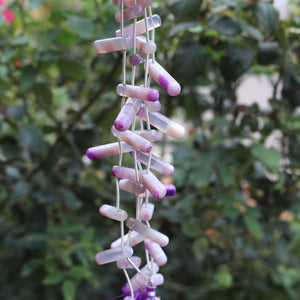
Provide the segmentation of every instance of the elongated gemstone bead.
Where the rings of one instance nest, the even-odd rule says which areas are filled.
[[[113,126],[112,125],[111,132],[112,134],[119,139],[120,139],[130,145],[136,149],[141,151],[142,152],[148,153],[151,151],[152,147],[152,143],[144,138],[133,132],[128,130],[124,131],[119,131]]]
[[[167,162],[154,155],[151,156],[150,166],[152,169],[156,171],[165,176],[171,176],[174,172],[175,169],[174,166]],[[148,154],[145,154],[141,152],[138,151],[136,152],[137,156],[137,160],[143,164],[147,166],[148,166],[149,156]],[[133,152],[130,152],[130,154],[133,158]]]
[[[159,112],[161,108],[161,104],[159,100],[158,100],[154,102],[146,101],[144,101],[144,105],[152,112]]]
[[[92,160],[115,155],[118,155],[120,151],[118,142],[114,142],[116,143],[112,143],[94,147],[92,147],[88,149],[86,154],[88,157],[88,158]],[[122,147],[122,153],[126,153],[134,150],[134,148],[126,143],[123,142],[121,143]]]
[[[175,139],[179,139],[182,138],[185,133],[185,129],[183,126],[176,122],[171,120],[165,116],[158,112],[154,113],[150,112],[148,112],[150,125],[151,124],[159,130],[171,137]],[[142,105],[137,115],[141,118],[146,121],[147,120],[146,116],[145,107]]]
[[[135,300],[135,298],[130,296],[126,296],[126,297],[122,299],[124,300]]]
[[[136,3],[140,5],[145,8],[151,5],[153,1],[154,0],[136,0]]]
[[[147,265],[143,267],[140,271],[134,275],[130,281],[134,292],[141,292],[145,289],[150,278],[152,279],[154,275],[158,272],[159,268],[156,264],[153,264],[153,269]],[[130,290],[129,288],[128,283],[123,286],[122,291],[125,295],[130,295]],[[160,283],[162,279],[158,278],[157,279],[158,283]],[[154,271],[154,274],[151,272]]]
[[[157,243],[161,246],[163,247],[167,245],[169,242],[169,238],[165,235],[152,228],[151,228],[144,224],[132,218],[128,218],[130,219],[127,219],[126,224],[129,229],[137,232],[144,236],[144,237],[149,239]]]
[[[121,209],[116,208],[116,207],[104,204],[99,209],[99,213],[102,215],[114,220],[121,221],[125,221],[128,217],[128,215],[126,211]]]
[[[160,26],[161,24],[161,19],[157,14],[153,15],[152,19],[152,21],[150,17],[147,18],[148,30],[151,30]],[[136,35],[140,35],[146,32],[145,20],[141,20],[137,22],[136,23]],[[132,36],[133,34],[133,24],[127,25],[129,26],[124,27],[123,34],[125,36]],[[116,38],[117,37],[121,37],[121,30],[117,30],[115,33]]]
[[[154,42],[150,41],[147,42],[147,40],[145,36],[137,36],[136,39],[136,45],[137,49],[138,49],[143,52],[147,54],[152,54],[156,52],[156,44]]]
[[[156,141],[158,136],[158,132],[155,130],[148,130],[150,131],[142,130],[135,130],[134,133],[135,133],[151,142],[152,143]]]
[[[161,246],[154,242],[148,239],[147,239],[144,241],[145,247],[149,252],[149,253],[158,266],[162,266],[166,264],[167,262],[167,257]]]
[[[127,179],[133,181],[137,180],[136,179],[136,173],[135,169],[131,168],[124,167],[120,166],[113,166],[112,171],[112,175],[117,178]]]
[[[98,265],[99,264],[100,265],[108,263],[113,262],[126,258],[131,257],[133,254],[133,248],[128,246],[127,246],[123,248],[121,248],[111,249],[97,253],[95,259]]]
[[[141,5],[137,5],[135,6],[134,6],[124,10],[124,21],[130,20],[136,18],[137,18],[143,15],[144,11],[142,6]],[[115,13],[115,18],[116,22],[120,23],[121,16],[120,12],[116,12],[118,13]]]
[[[121,269],[131,269],[135,268],[133,266],[128,259],[124,259],[117,261],[117,267]],[[130,259],[134,264],[136,267],[140,267],[141,263],[141,258],[136,256],[132,256],[131,258],[130,256]]]
[[[120,96],[125,97],[129,97],[147,101],[157,101],[159,97],[159,91],[155,89],[148,88],[137,86],[131,85],[127,85],[119,84],[116,89],[117,94]]]
[[[132,247],[134,247],[135,246],[143,241],[144,241],[144,237],[140,234],[135,231],[133,231],[129,234],[124,235],[124,244],[127,245],[127,244]],[[122,244],[121,238],[120,238],[115,241],[111,243],[111,249],[120,248]]]
[[[123,50],[128,49],[133,47],[133,40],[131,36],[127,36],[123,37],[115,37],[106,39],[98,40],[94,42],[94,48],[97,53],[101,54],[110,52]]]
[[[154,209],[155,207],[153,203],[148,203],[146,204],[147,203],[143,204],[140,210],[140,211],[139,215],[141,220],[146,221],[147,221],[151,220],[153,215]]]
[[[128,192],[133,194],[138,195],[145,192],[146,188],[142,183],[139,183],[131,181],[126,179],[123,179],[119,181],[119,185],[120,189],[121,189]]]
[[[141,101],[137,99],[132,98],[128,98],[125,104],[124,104],[114,122],[114,124],[115,128],[120,131],[124,131],[128,130],[131,125],[132,124],[141,105]]]
[[[142,53],[143,52],[139,52],[135,54],[129,56],[129,62],[132,66],[136,66],[144,62],[146,57],[146,54]]]
[[[165,187],[152,172],[147,172],[149,173],[144,172],[142,173],[141,174],[140,179],[141,181],[144,185],[154,197],[156,199],[161,199],[166,195],[166,191]]]
[[[128,7],[132,7],[136,4],[134,4],[134,0],[125,0],[125,5]]]
[[[165,197],[170,197],[175,195],[176,193],[176,187],[174,185],[170,184],[166,185],[164,185],[166,190],[166,194]],[[148,197],[150,198],[154,197],[153,198],[155,197],[150,193],[148,193]],[[141,194],[141,197],[145,198],[146,196],[146,194]]]
[[[177,96],[181,91],[181,86],[158,62],[150,60],[149,63],[149,73],[154,80],[171,96]]]

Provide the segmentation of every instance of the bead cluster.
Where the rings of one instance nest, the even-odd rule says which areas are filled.
[[[153,0],[112,0],[112,4],[120,6],[120,11],[115,14],[115,19],[120,25],[120,29],[115,32],[116,37],[94,41],[94,50],[99,54],[115,51],[123,51],[123,82],[118,85],[116,89],[117,94],[122,97],[121,109],[114,122],[110,132],[119,140],[116,142],[87,149],[87,156],[92,160],[119,154],[119,164],[112,167],[112,174],[115,178],[117,195],[115,206],[105,204],[100,207],[99,213],[104,216],[120,222],[121,237],[112,243],[110,249],[96,254],[96,261],[99,265],[116,262],[118,268],[122,269],[128,282],[122,288],[123,295],[125,300],[155,300],[159,299],[156,295],[156,286],[163,284],[164,280],[163,276],[158,273],[160,267],[167,263],[167,257],[162,248],[168,244],[169,240],[167,236],[151,227],[149,222],[152,218],[154,210],[154,204],[148,201],[150,197],[158,200],[176,194],[176,187],[171,184],[163,184],[150,169],[164,176],[171,176],[175,170],[171,164],[152,154],[152,145],[158,138],[158,131],[151,129],[151,125],[158,130],[175,139],[180,139],[185,133],[184,127],[160,113],[159,91],[150,87],[151,78],[172,97],[180,94],[181,88],[179,84],[155,59],[156,46],[155,41],[155,29],[161,25],[161,18],[157,15],[152,15],[151,5]],[[127,212],[120,208],[120,188],[136,196],[136,216],[128,218]],[[133,247],[144,241],[146,257],[146,265],[140,269],[141,258],[133,255]],[[141,86],[135,84],[135,77],[136,69],[140,64],[144,64],[145,76],[145,83]],[[124,153],[129,153],[133,158],[134,168],[122,167],[122,160]],[[132,67],[131,76],[131,84],[126,84],[126,67],[128,50],[133,52],[129,57],[129,62]],[[127,269],[134,269],[137,273],[130,279]],[[129,229],[128,233],[124,235],[124,223]],[[131,24],[124,27],[124,22],[132,20]],[[139,119],[140,129],[136,130],[136,124]],[[144,130],[144,121],[148,127]]]

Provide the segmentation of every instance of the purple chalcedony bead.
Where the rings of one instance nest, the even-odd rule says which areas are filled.
[[[129,62],[132,66],[136,66],[144,62],[145,60],[145,54],[141,53],[143,52],[139,52],[130,56],[129,57]]]
[[[165,185],[166,192],[166,196],[174,196],[176,193],[176,186],[172,184],[169,184]]]

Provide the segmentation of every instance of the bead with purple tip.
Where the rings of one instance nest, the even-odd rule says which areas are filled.
[[[133,122],[136,116],[136,114],[140,108],[141,104],[140,100],[132,98],[128,98],[128,99],[121,109],[119,113],[114,122],[114,125],[116,129],[120,131],[127,131]]]
[[[138,52],[138,53],[130,55],[129,58],[129,62],[132,66],[136,66],[144,62],[146,57],[146,54],[142,53],[143,52]]]
[[[149,191],[154,197],[156,199],[161,199],[166,195],[166,191],[165,187],[152,172],[142,172],[140,176],[140,180]]]
[[[92,147],[88,149],[86,154],[88,158],[92,160],[115,155],[118,155],[120,151],[118,142],[114,142],[116,143],[112,143],[94,147]],[[134,150],[134,148],[126,143],[123,142],[121,143],[122,147],[122,153],[126,153]]]
[[[134,133],[135,133],[151,142],[152,143],[156,141],[158,136],[158,134],[157,130],[135,130]]]
[[[120,269],[133,269],[134,267],[130,262],[131,260],[136,267],[140,267],[141,263],[141,258],[136,256],[132,256],[131,258],[130,256],[130,260],[126,259],[124,259],[117,261],[117,267]]]
[[[152,54],[156,52],[156,45],[155,43],[151,41],[147,41],[146,37],[144,36],[137,36],[136,39],[136,45],[137,49],[138,49],[144,53],[148,54]]]
[[[100,265],[113,262],[130,257],[133,255],[133,248],[128,246],[121,248],[111,249],[97,253],[95,257],[96,262]]]
[[[147,101],[157,101],[159,97],[159,91],[155,89],[131,85],[127,85],[119,84],[116,89],[117,94],[120,96],[125,97],[129,97]]]
[[[125,245],[129,245],[129,246],[133,247],[142,242],[143,240],[144,242],[144,237],[140,234],[135,231],[133,231],[129,234],[124,235],[123,241]],[[115,241],[111,243],[111,247],[112,249],[121,247],[122,243],[122,239],[120,238]]]
[[[127,36],[123,37],[115,37],[106,39],[96,40],[94,43],[94,48],[97,53],[102,54],[110,52],[123,50],[128,49],[133,47],[133,41],[131,36]]]
[[[124,10],[124,14],[123,15],[124,19],[123,20],[125,21],[137,18],[143,15],[144,11],[142,6],[141,5],[137,5],[135,6],[134,6]],[[120,23],[121,19],[121,15],[120,12],[116,12],[118,13],[115,13],[115,18],[116,22]]]
[[[157,128],[159,130],[171,137],[175,139],[179,139],[182,138],[185,133],[185,129],[183,126],[176,122],[171,120],[158,112],[154,113],[150,112],[148,112],[149,120],[150,124]],[[142,105],[140,109],[137,114],[139,117],[145,121],[147,121],[145,107]]]
[[[140,219],[143,221],[150,221],[152,218],[154,210],[155,207],[153,203],[144,203],[141,208],[139,214]]]
[[[149,61],[149,73],[151,77],[152,78],[171,96],[177,96],[181,91],[181,87],[179,83],[158,63],[155,61]]]
[[[176,193],[176,186],[172,184],[167,184],[166,186],[165,184],[166,192],[166,197],[171,197],[175,195]]]
[[[166,264],[167,262],[167,257],[165,253],[161,247],[156,243],[148,239],[147,239],[144,241],[145,247],[149,252],[149,253],[158,266],[162,266]]]
[[[138,195],[145,192],[146,188],[142,183],[132,181],[125,179],[123,179],[119,181],[119,185],[120,189],[121,189],[128,192],[133,194]]]
[[[174,166],[158,157],[152,154],[150,164],[151,169],[152,169],[156,171],[165,176],[171,176],[174,172]],[[138,161],[147,166],[148,166],[149,156],[148,154],[145,154],[141,152],[137,151],[136,153]],[[133,152],[130,152],[130,154],[133,158]]]
[[[131,230],[135,231],[139,233],[145,237],[157,243],[162,247],[166,246],[169,242],[169,238],[167,236],[160,232],[152,228],[151,228],[144,224],[132,218],[128,218],[126,222],[126,226]]]
[[[155,28],[159,27],[161,24],[161,18],[156,14],[151,17],[153,18],[148,17],[147,20],[148,30],[152,30]],[[137,22],[136,23],[136,35],[140,35],[146,32],[146,29],[145,20],[141,20]],[[123,32],[123,36],[132,36],[133,30],[133,24],[129,24],[131,25],[125,26]],[[115,32],[115,36],[117,37],[121,37],[121,31],[120,29]]]
[[[152,147],[152,143],[146,139],[138,135],[133,132],[128,130],[124,131],[119,131],[113,126],[112,125],[111,132],[112,134],[119,139],[120,139],[133,147],[138,150],[145,153],[149,153],[151,151]]]

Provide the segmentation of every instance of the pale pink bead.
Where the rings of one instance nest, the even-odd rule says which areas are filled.
[[[98,40],[94,42],[94,48],[97,53],[101,54],[110,52],[123,50],[128,49],[133,47],[133,40],[131,36],[128,36],[124,37],[115,37],[106,39]]]
[[[149,63],[149,73],[151,77],[152,78],[171,96],[177,96],[181,91],[181,87],[179,83],[158,63],[155,61],[150,60]]]
[[[135,231],[133,231],[129,234],[124,235],[123,240],[124,244],[133,247],[142,242],[143,240],[144,242],[144,237],[140,234]],[[120,248],[122,244],[122,239],[120,238],[115,241],[111,243],[111,249]]]
[[[154,242],[148,239],[147,239],[144,241],[145,247],[149,252],[149,253],[158,266],[162,266],[166,264],[167,262],[167,257],[161,246]]]
[[[161,199],[166,195],[166,191],[165,187],[152,172],[143,172],[142,174],[141,172],[140,180],[153,196],[157,199]]]
[[[134,0],[125,0],[125,5],[128,7],[132,7],[136,4],[134,4]]]
[[[156,45],[155,43],[151,41],[147,41],[146,37],[144,36],[137,36],[136,39],[136,45],[137,49],[138,49],[143,52],[147,54],[152,54],[156,52]]]
[[[153,1],[154,0],[136,0],[136,3],[140,5],[145,8],[151,5]]]
[[[144,105],[150,110],[148,111],[155,112],[159,112],[161,108],[161,104],[159,100],[158,100],[154,102],[146,101],[144,101]]]
[[[131,258],[130,256],[130,260],[126,259],[124,259],[117,261],[117,267],[120,269],[133,269],[134,267],[130,262],[131,260],[136,267],[140,267],[141,263],[141,258],[136,256],[132,256]]]
[[[123,248],[121,248],[111,249],[97,253],[95,257],[96,262],[100,265],[108,263],[113,262],[126,258],[130,257],[133,255],[133,251],[132,247],[127,246]]]
[[[136,173],[135,169],[126,167],[118,166],[113,166],[112,171],[112,175],[117,178],[127,179],[132,181],[136,181]]]
[[[135,182],[125,179],[123,179],[119,181],[119,185],[120,189],[121,189],[128,192],[133,194],[138,195],[145,192],[146,188],[142,183]]]
[[[105,204],[99,208],[99,213],[102,215],[114,220],[120,221],[124,221],[127,219],[128,215],[126,211],[121,209],[116,208],[116,207]]]
[[[143,15],[144,13],[143,7],[139,5],[135,5],[137,6],[134,6],[124,10],[124,21],[125,21],[137,18]],[[118,12],[115,14],[115,18],[116,22],[120,23],[121,19],[121,15],[120,12]]]
[[[152,218],[154,210],[155,207],[153,203],[144,203],[141,208],[139,214],[141,220],[144,221],[150,221]]]
[[[159,97],[159,91],[155,89],[131,85],[127,85],[119,84],[116,89],[117,94],[120,96],[125,97],[129,97],[147,101],[157,101]]]
[[[113,143],[112,143],[94,147],[92,147],[88,149],[86,154],[88,158],[92,160],[111,156],[120,154],[119,151],[120,153],[119,143],[117,142]],[[134,150],[135,149],[131,146],[123,142],[121,144],[122,153],[126,153]]]
[[[152,143],[153,143],[157,140],[158,134],[157,130],[135,130],[134,133],[135,133],[151,142]]]

